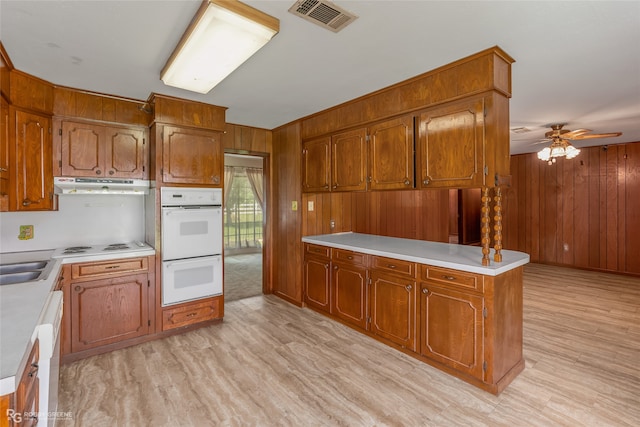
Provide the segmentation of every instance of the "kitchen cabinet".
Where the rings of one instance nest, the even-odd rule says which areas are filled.
[[[325,312],[330,313],[331,309],[331,282],[330,265],[331,261],[330,256],[331,251],[329,248],[317,245],[307,245],[305,247],[305,253],[303,265],[304,300],[307,305],[314,308]]]
[[[485,136],[484,127],[485,119],[484,98],[472,98],[458,102],[454,102],[431,108],[420,113],[418,117],[418,139],[416,157],[416,162],[418,170],[418,188],[457,188],[480,187],[485,185]]]
[[[20,375],[20,379],[15,393],[6,394],[0,397],[0,411],[2,415],[0,418],[0,426],[4,427],[15,426],[36,426],[38,422],[39,396],[39,380],[38,376],[39,352],[39,342],[37,339],[31,348],[24,371]]]
[[[481,295],[477,295],[467,292],[462,292],[435,285],[431,282],[421,282],[420,303],[420,328],[421,332],[420,343],[420,353],[425,356],[458,370],[480,379],[483,377],[483,333],[484,329],[483,308],[483,299]]]
[[[372,259],[372,266],[370,270],[370,328],[371,332],[382,338],[412,351],[416,351],[416,294],[415,263],[375,256]]]
[[[15,413],[21,418],[13,420],[15,425],[26,426],[34,426],[38,424],[39,392],[38,363],[39,363],[39,342],[36,340],[29,355],[25,369],[22,374],[16,391],[15,406]]]
[[[221,187],[223,183],[223,152],[221,136],[221,132],[194,129],[176,126],[163,126],[161,135],[162,141],[162,182],[170,184],[186,184],[204,186]]]
[[[366,129],[362,128],[308,141],[302,142],[302,191],[307,192],[350,191],[357,191],[366,190],[367,186],[366,165]]]
[[[327,137],[302,142],[302,192],[321,192],[330,191],[331,181],[331,137]]]
[[[9,199],[10,177],[11,167],[9,155],[9,128],[10,124],[9,115],[9,105],[5,98],[0,95],[0,212],[5,212],[9,210]]]
[[[150,306],[154,304],[149,298],[152,285],[149,272],[149,258],[141,257],[71,264],[66,270],[62,288],[65,294],[65,302],[69,301],[70,307],[63,315],[63,352],[78,353],[150,334]],[[67,348],[65,337],[71,337]],[[67,326],[71,331],[66,331]]]
[[[311,282],[315,288],[325,290],[328,284],[332,291],[322,295],[330,300],[330,310],[322,310],[326,315],[378,340],[489,392],[499,394],[524,368],[522,318],[523,314],[522,285],[523,263],[529,262],[526,254],[509,251],[499,273],[492,268],[486,268],[486,275],[476,271],[479,264],[471,261],[482,248],[351,233],[305,237],[305,261],[316,259],[325,263],[313,275],[305,274],[305,289]],[[442,262],[459,265],[461,269],[438,267],[427,262]],[[331,277],[321,274],[325,264],[332,269]],[[367,320],[364,328],[360,322],[363,311]],[[362,289],[363,277],[368,289]],[[414,262],[417,256],[425,262]],[[332,242],[336,246],[324,246]],[[315,309],[316,305],[306,304]]]
[[[374,124],[369,127],[368,181],[370,190],[389,190],[414,188],[414,123],[413,115],[406,115],[401,117]]]
[[[223,296],[211,298],[182,304],[163,309],[162,312],[162,330],[164,331],[207,321],[217,319],[223,319]]]
[[[10,210],[15,211],[50,210],[54,209],[53,191],[51,117],[17,109],[10,107],[10,115],[13,119],[13,132],[14,140],[10,142],[10,158],[9,162],[15,169],[11,177],[15,181],[11,184],[10,203]]]
[[[352,325],[364,330],[367,326],[368,303],[367,286],[367,282],[368,276],[366,255],[356,252],[334,248],[332,252],[331,289],[331,307],[330,312],[335,316]]]
[[[147,138],[145,129],[132,127],[118,126],[105,126],[97,124],[64,120],[59,131],[61,138],[61,172],[63,176],[84,177],[94,177],[142,179],[146,177],[147,154],[145,148]]]

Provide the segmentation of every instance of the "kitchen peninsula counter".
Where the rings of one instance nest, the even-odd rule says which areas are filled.
[[[347,232],[303,237],[304,247],[303,287],[305,305],[369,336],[491,393],[498,394],[524,369],[523,347],[523,266],[529,262],[529,254],[514,251],[502,250],[502,262],[493,261],[487,266],[482,266],[482,248],[477,247]]]
[[[308,236],[302,238],[303,242],[353,251],[373,255],[381,256],[429,265],[491,276],[496,276],[529,263],[530,258],[528,254],[509,250],[501,250],[503,262],[496,262],[492,260],[489,266],[482,266],[482,251],[481,247],[399,238],[349,232],[342,233]]]

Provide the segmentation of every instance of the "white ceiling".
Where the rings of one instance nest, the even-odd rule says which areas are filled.
[[[277,1],[248,0],[244,2],[281,20],[281,33],[207,95],[196,94],[163,85],[158,75],[199,6],[201,0],[145,1],[0,1],[0,37],[15,68],[56,84],[143,100],[154,92],[228,107],[227,122],[270,129],[422,73],[497,44],[516,60],[512,70],[511,127],[527,127],[531,132],[512,135],[512,154],[538,151],[548,124],[567,123],[566,129],[588,128],[597,133],[623,131],[622,137],[575,142],[576,147],[640,141],[640,1],[623,1],[334,1],[360,18],[336,34],[287,12],[295,0]]]

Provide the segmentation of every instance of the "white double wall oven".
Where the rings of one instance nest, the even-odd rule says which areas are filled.
[[[162,270],[162,305],[166,306],[222,294],[223,290],[223,262],[222,258],[223,240],[222,190],[217,188],[163,187],[160,189],[161,213],[161,229],[162,243],[161,248]]]

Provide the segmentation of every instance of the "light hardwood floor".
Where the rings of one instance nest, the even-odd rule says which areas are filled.
[[[87,359],[62,367],[60,410],[71,412],[71,419],[61,420],[60,425],[95,426],[514,426],[634,426],[640,425],[640,279],[533,264],[524,267],[524,341],[525,369],[500,396],[493,396],[307,309],[300,309],[272,296],[258,296],[226,304],[224,323]]]

